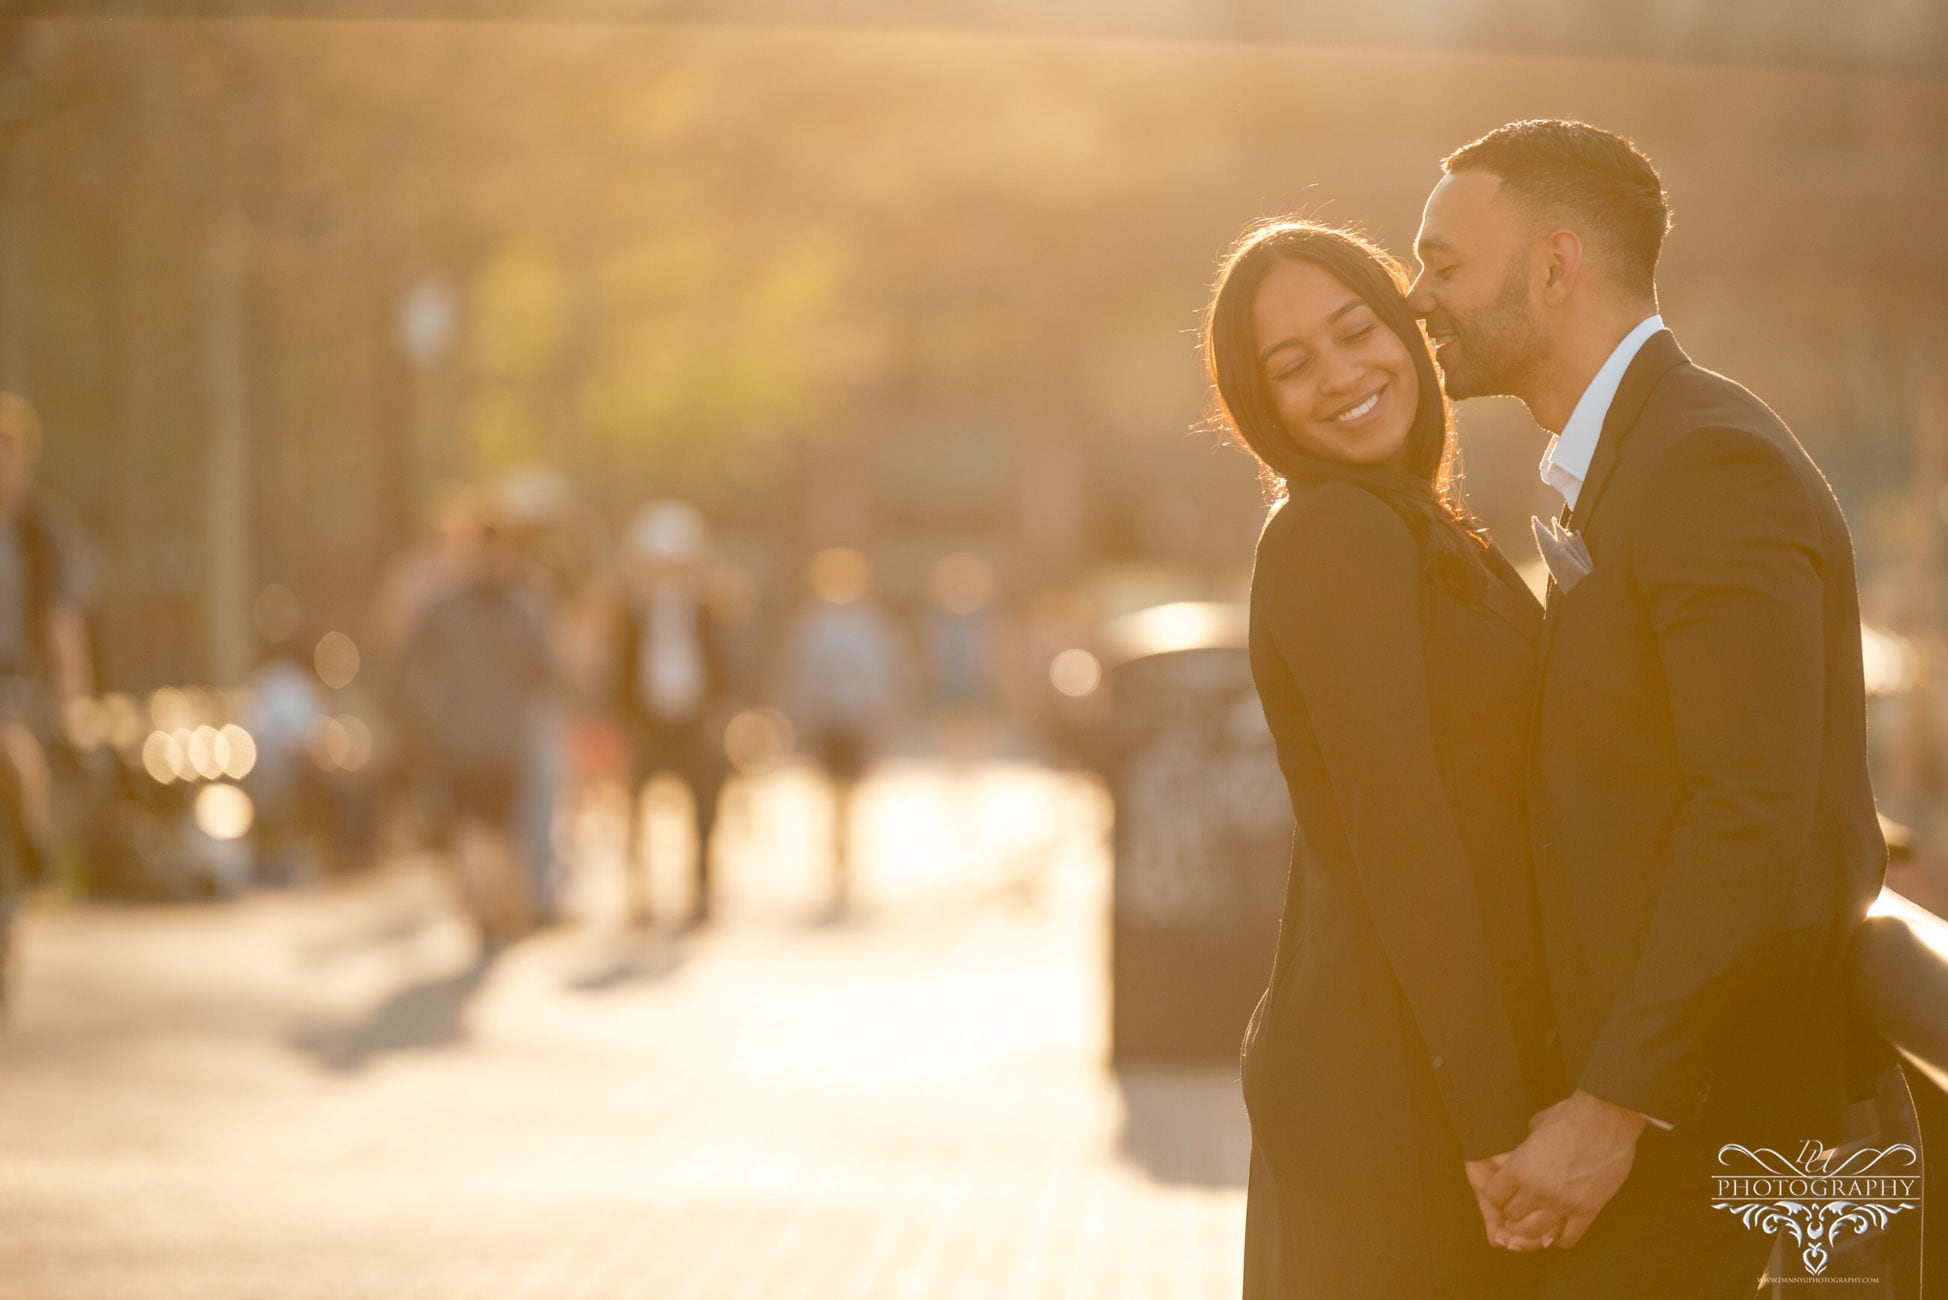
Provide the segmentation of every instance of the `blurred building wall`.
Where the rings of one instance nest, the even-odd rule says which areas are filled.
[[[1666,315],[1696,359],[1742,380],[1779,408],[1833,477],[1859,538],[1870,595],[1906,607],[1917,583],[1938,583],[1939,502],[1916,486],[1917,448],[1942,435],[1938,383],[1948,257],[1948,86],[1907,73],[1402,49],[929,33],[781,32],[523,24],[103,22],[48,20],[8,25],[0,48],[0,377],[37,400],[50,433],[43,475],[93,527],[107,558],[101,637],[110,680],[133,687],[234,672],[235,603],[271,580],[301,593],[319,626],[356,625],[378,569],[410,538],[417,501],[434,481],[543,461],[565,471],[602,536],[648,495],[690,495],[788,597],[807,548],[841,539],[911,555],[895,580],[944,548],[985,550],[1010,591],[1125,561],[1173,563],[1212,586],[1237,579],[1263,511],[1250,465],[1209,434],[1194,332],[1217,254],[1250,218],[1295,210],[1361,223],[1404,254],[1442,153],[1506,119],[1581,116],[1633,135],[1662,167],[1678,214],[1663,279]],[[1463,418],[1477,503],[1506,531],[1534,508],[1540,439],[1511,404],[1472,403]],[[1699,51],[1745,40],[1757,8],[1663,5],[1642,12]],[[1887,23],[1848,16],[1832,39],[1925,49],[1941,23],[1935,8],[1882,1]],[[401,313],[428,282],[451,293],[454,324],[435,347],[409,347]],[[1553,32],[1555,5],[1489,7]]]

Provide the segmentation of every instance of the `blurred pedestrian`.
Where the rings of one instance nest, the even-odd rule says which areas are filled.
[[[328,715],[327,698],[304,639],[294,631],[266,647],[245,686],[243,722],[255,745],[255,760],[243,781],[255,810],[256,877],[259,884],[288,884],[301,874],[297,859],[315,826],[321,776],[310,752],[314,736]]]
[[[461,888],[489,951],[529,930],[533,922],[533,896],[515,819],[524,759],[535,729],[535,713],[556,675],[545,626],[522,572],[522,557],[501,520],[488,516],[473,574],[427,607],[407,640],[402,663],[401,714],[443,784]]]
[[[670,500],[648,503],[634,517],[627,536],[628,584],[616,647],[614,697],[626,749],[626,780],[630,798],[627,867],[632,922],[649,925],[651,864],[644,860],[644,786],[658,772],[668,772],[684,784],[692,802],[695,846],[693,900],[687,923],[693,927],[708,920],[712,904],[711,845],[726,768],[723,740],[729,685],[722,625],[708,598],[705,563],[708,534],[702,515],[688,503]]]
[[[63,507],[34,482],[44,433],[33,405],[18,394],[0,391],[0,808],[6,816],[6,843],[0,846],[0,1006],[4,1005],[12,954],[12,917],[27,879],[45,875],[53,846],[52,778],[45,746],[57,706],[89,694],[94,682],[85,610],[91,584],[86,539]]]
[[[929,606],[924,620],[924,644],[930,700],[943,751],[950,759],[961,760],[983,756],[994,744],[993,723],[1000,687],[1001,631],[993,600],[995,581],[993,568],[983,557],[966,551],[946,554],[931,567],[928,582]]]
[[[436,486],[429,495],[423,515],[423,532],[418,542],[390,564],[383,575],[371,617],[369,643],[377,677],[386,692],[398,700],[406,643],[429,607],[465,583],[476,570],[485,517],[484,504],[477,488],[449,481]],[[419,751],[419,732],[404,718],[394,718],[395,742],[379,778],[385,797],[403,806],[415,838],[425,845],[436,841],[446,822],[445,794],[428,755]],[[294,604],[289,618],[297,618]]]
[[[871,563],[858,550],[834,546],[816,555],[809,570],[812,599],[796,618],[786,640],[787,699],[797,726],[831,789],[833,837],[831,911],[836,918],[849,907],[853,869],[849,831],[853,796],[873,757],[889,735],[911,671],[909,656],[895,621],[871,596]]]
[[[472,573],[483,521],[483,505],[477,489],[463,483],[443,482],[429,493],[422,520],[423,532],[418,542],[392,562],[383,574],[371,617],[370,651],[381,662],[395,659],[426,607],[465,581]]]
[[[572,806],[574,699],[578,686],[591,686],[587,669],[600,652],[588,636],[592,563],[578,526],[573,492],[565,476],[550,467],[529,465],[508,473],[493,488],[494,507],[520,557],[520,574],[545,629],[557,673],[555,683],[537,700],[518,784],[515,829],[529,875],[537,922],[547,924],[555,920],[563,872],[557,858],[556,821],[560,807]]]

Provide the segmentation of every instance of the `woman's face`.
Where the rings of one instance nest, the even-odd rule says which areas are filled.
[[[1405,343],[1381,322],[1373,308],[1332,274],[1312,262],[1277,259],[1260,283],[1252,304],[1253,344],[1264,385],[1283,428],[1303,449],[1354,464],[1377,464],[1395,457],[1403,449],[1419,401],[1418,378]]]

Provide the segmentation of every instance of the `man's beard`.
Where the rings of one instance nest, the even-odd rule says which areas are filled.
[[[1446,395],[1453,400],[1492,395],[1517,395],[1521,379],[1546,351],[1543,331],[1528,304],[1529,273],[1526,255],[1518,253],[1507,268],[1495,301],[1463,317],[1449,315],[1447,325],[1454,342],[1439,359]]]

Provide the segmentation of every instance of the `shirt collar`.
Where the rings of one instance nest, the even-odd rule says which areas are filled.
[[[1538,469],[1543,481],[1558,491],[1567,505],[1573,508],[1588,472],[1608,412],[1624,374],[1646,341],[1663,327],[1661,316],[1654,314],[1641,321],[1618,344],[1584,390],[1561,433],[1552,438]]]

